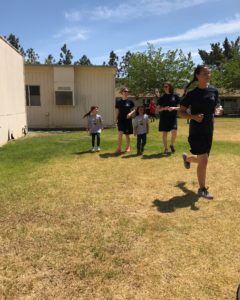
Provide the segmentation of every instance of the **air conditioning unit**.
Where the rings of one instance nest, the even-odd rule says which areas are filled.
[[[60,67],[54,67],[54,82],[55,100],[55,104],[58,105],[70,105],[74,106],[75,105],[74,92],[74,68],[72,67],[65,67],[58,66]]]

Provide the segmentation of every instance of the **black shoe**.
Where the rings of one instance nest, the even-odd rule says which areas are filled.
[[[213,195],[208,192],[207,188],[203,187],[205,188],[199,188],[198,191],[198,195],[209,200],[212,200],[213,199]]]
[[[170,145],[171,152],[174,153],[176,151],[174,146],[172,145]]]

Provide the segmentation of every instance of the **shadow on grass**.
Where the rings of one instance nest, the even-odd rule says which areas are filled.
[[[95,153],[90,150],[87,150],[79,152],[72,153],[76,155],[81,155],[89,153],[94,154],[92,153]]]
[[[136,153],[134,154],[133,154],[122,156],[123,159],[132,158],[136,157],[140,157],[142,156]]]
[[[142,159],[156,159],[170,157],[171,155],[170,151],[169,153],[165,154],[166,153],[158,153],[147,155],[144,154],[142,157]]]
[[[98,155],[102,158],[106,158],[117,157],[121,156],[122,153],[117,153],[114,152],[110,153],[102,153]]]
[[[153,205],[157,208],[159,212],[166,213],[174,212],[176,209],[190,207],[191,210],[195,210],[196,211],[200,209],[195,205],[199,198],[198,194],[195,193],[189,190],[185,187],[186,182],[179,182],[176,186],[180,188],[185,194],[186,195],[180,196],[176,196],[166,201],[161,201],[163,200],[156,199],[153,201]]]

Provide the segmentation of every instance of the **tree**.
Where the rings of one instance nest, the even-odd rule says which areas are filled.
[[[30,48],[26,50],[25,59],[25,63],[28,64],[40,64],[39,59],[39,55],[35,52],[33,48]]]
[[[108,65],[111,66],[116,66],[117,68],[118,64],[118,56],[113,52],[115,51],[111,51],[109,57]]]
[[[194,64],[190,53],[186,55],[181,51],[183,50],[168,51],[164,54],[161,48],[157,49],[153,46],[149,44],[147,51],[143,52],[132,53],[130,57],[129,56],[128,66],[126,69],[127,75],[124,79],[124,84],[127,85],[135,96],[139,96],[140,94],[145,95],[149,93],[155,93],[156,88],[161,90],[164,82],[167,81],[171,81],[175,87],[183,88],[187,82],[192,76]]]
[[[56,62],[56,61],[53,56],[52,54],[49,54],[47,58],[46,58],[44,63],[50,65],[57,63]]]
[[[127,51],[125,55],[123,56],[122,57],[122,61],[120,62],[120,66],[118,72],[118,77],[127,77],[128,75],[127,70],[128,72],[129,65],[129,61],[132,54],[130,51]]]
[[[92,65],[92,64],[89,58],[85,55],[83,55],[78,61],[74,62],[74,65],[83,65],[85,66]]]
[[[211,49],[210,53],[204,50],[198,50],[198,52],[204,64],[208,65],[213,69],[221,69],[221,66],[227,61],[232,58],[235,52],[239,52],[240,50],[240,37],[239,37],[234,41],[229,42],[227,38],[226,37],[222,45],[219,42],[210,44],[211,48]]]
[[[233,55],[231,59],[227,60],[226,62],[222,64],[221,70],[213,70],[212,75],[212,81],[216,86],[221,87],[228,90],[240,89],[240,52],[236,52],[231,55]]]
[[[60,54],[60,58],[58,64],[63,65],[68,65],[72,64],[72,61],[73,57],[71,52],[68,48],[67,50],[67,46],[65,43],[61,49],[62,52]]]
[[[24,56],[25,54],[24,50],[19,41],[19,37],[18,39],[14,34],[10,33],[8,37],[5,37],[8,42],[17,50]]]

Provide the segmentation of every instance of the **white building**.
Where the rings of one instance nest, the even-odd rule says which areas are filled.
[[[2,145],[9,140],[18,138],[22,136],[26,128],[27,123],[26,118],[25,94],[24,85],[24,61],[22,55],[3,38],[0,35],[0,145]]]
[[[116,68],[103,66],[80,66],[72,65],[68,66],[56,65],[25,65],[25,74],[26,96],[27,111],[28,127],[33,129],[40,128],[80,128],[86,126],[86,120],[83,119],[83,115],[89,111],[90,107],[94,105],[99,106],[99,113],[102,115],[104,126],[111,126],[114,124],[115,90],[115,80]]]

